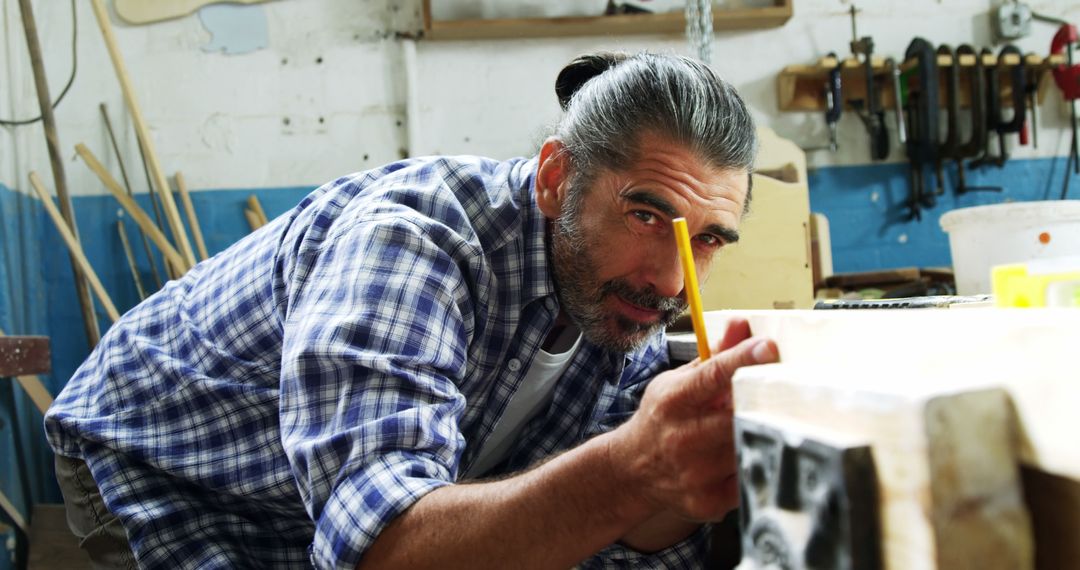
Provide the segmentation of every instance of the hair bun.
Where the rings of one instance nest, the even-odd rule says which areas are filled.
[[[588,54],[577,57],[561,70],[556,79],[555,89],[561,108],[565,111],[574,95],[586,82],[628,58],[626,54],[614,52],[600,52],[595,54]]]

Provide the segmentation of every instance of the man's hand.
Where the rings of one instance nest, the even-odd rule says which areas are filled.
[[[695,361],[656,377],[646,390],[639,409],[628,422],[615,431],[620,436],[611,440],[611,451],[615,465],[622,465],[640,480],[648,502],[659,511],[672,511],[678,516],[697,521],[717,520],[738,505],[737,472],[733,435],[733,416],[731,379],[736,369],[742,366],[775,362],[778,358],[776,346],[771,340],[750,338],[749,323],[740,319],[730,324],[713,357],[703,362]]]

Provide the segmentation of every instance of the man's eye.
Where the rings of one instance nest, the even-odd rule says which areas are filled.
[[[657,219],[656,215],[650,212],[638,210],[636,210],[631,213],[635,217],[640,221],[646,224],[651,224],[656,223]]]
[[[723,241],[716,236],[708,234],[705,234],[698,236],[699,242],[700,241],[706,246],[710,248],[717,248],[723,245]]]

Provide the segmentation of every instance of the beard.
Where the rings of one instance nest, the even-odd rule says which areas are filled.
[[[589,248],[590,241],[581,227],[583,188],[578,188],[576,183],[567,193],[568,197],[561,215],[553,224],[551,249],[553,274],[558,296],[563,309],[570,319],[590,342],[611,351],[627,353],[640,347],[656,332],[674,323],[688,305],[681,297],[665,297],[657,294],[652,286],[641,289],[633,287],[626,280],[618,278],[602,282],[598,278],[597,247]],[[656,322],[643,323],[629,319],[615,311],[605,309],[605,302],[612,294],[635,305],[660,312],[661,316]],[[590,240],[596,244],[604,240]]]

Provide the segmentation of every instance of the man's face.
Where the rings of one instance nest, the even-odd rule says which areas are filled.
[[[747,172],[743,170],[716,170],[681,146],[653,136],[641,139],[641,157],[631,168],[621,172],[601,171],[583,188],[572,187],[576,180],[570,180],[552,231],[553,273],[564,310],[590,341],[614,351],[630,352],[662,327],[670,325],[686,307],[682,270],[671,222],[676,217],[686,217],[698,273],[705,276],[712,258],[724,245],[738,239],[737,231],[747,192]]]

